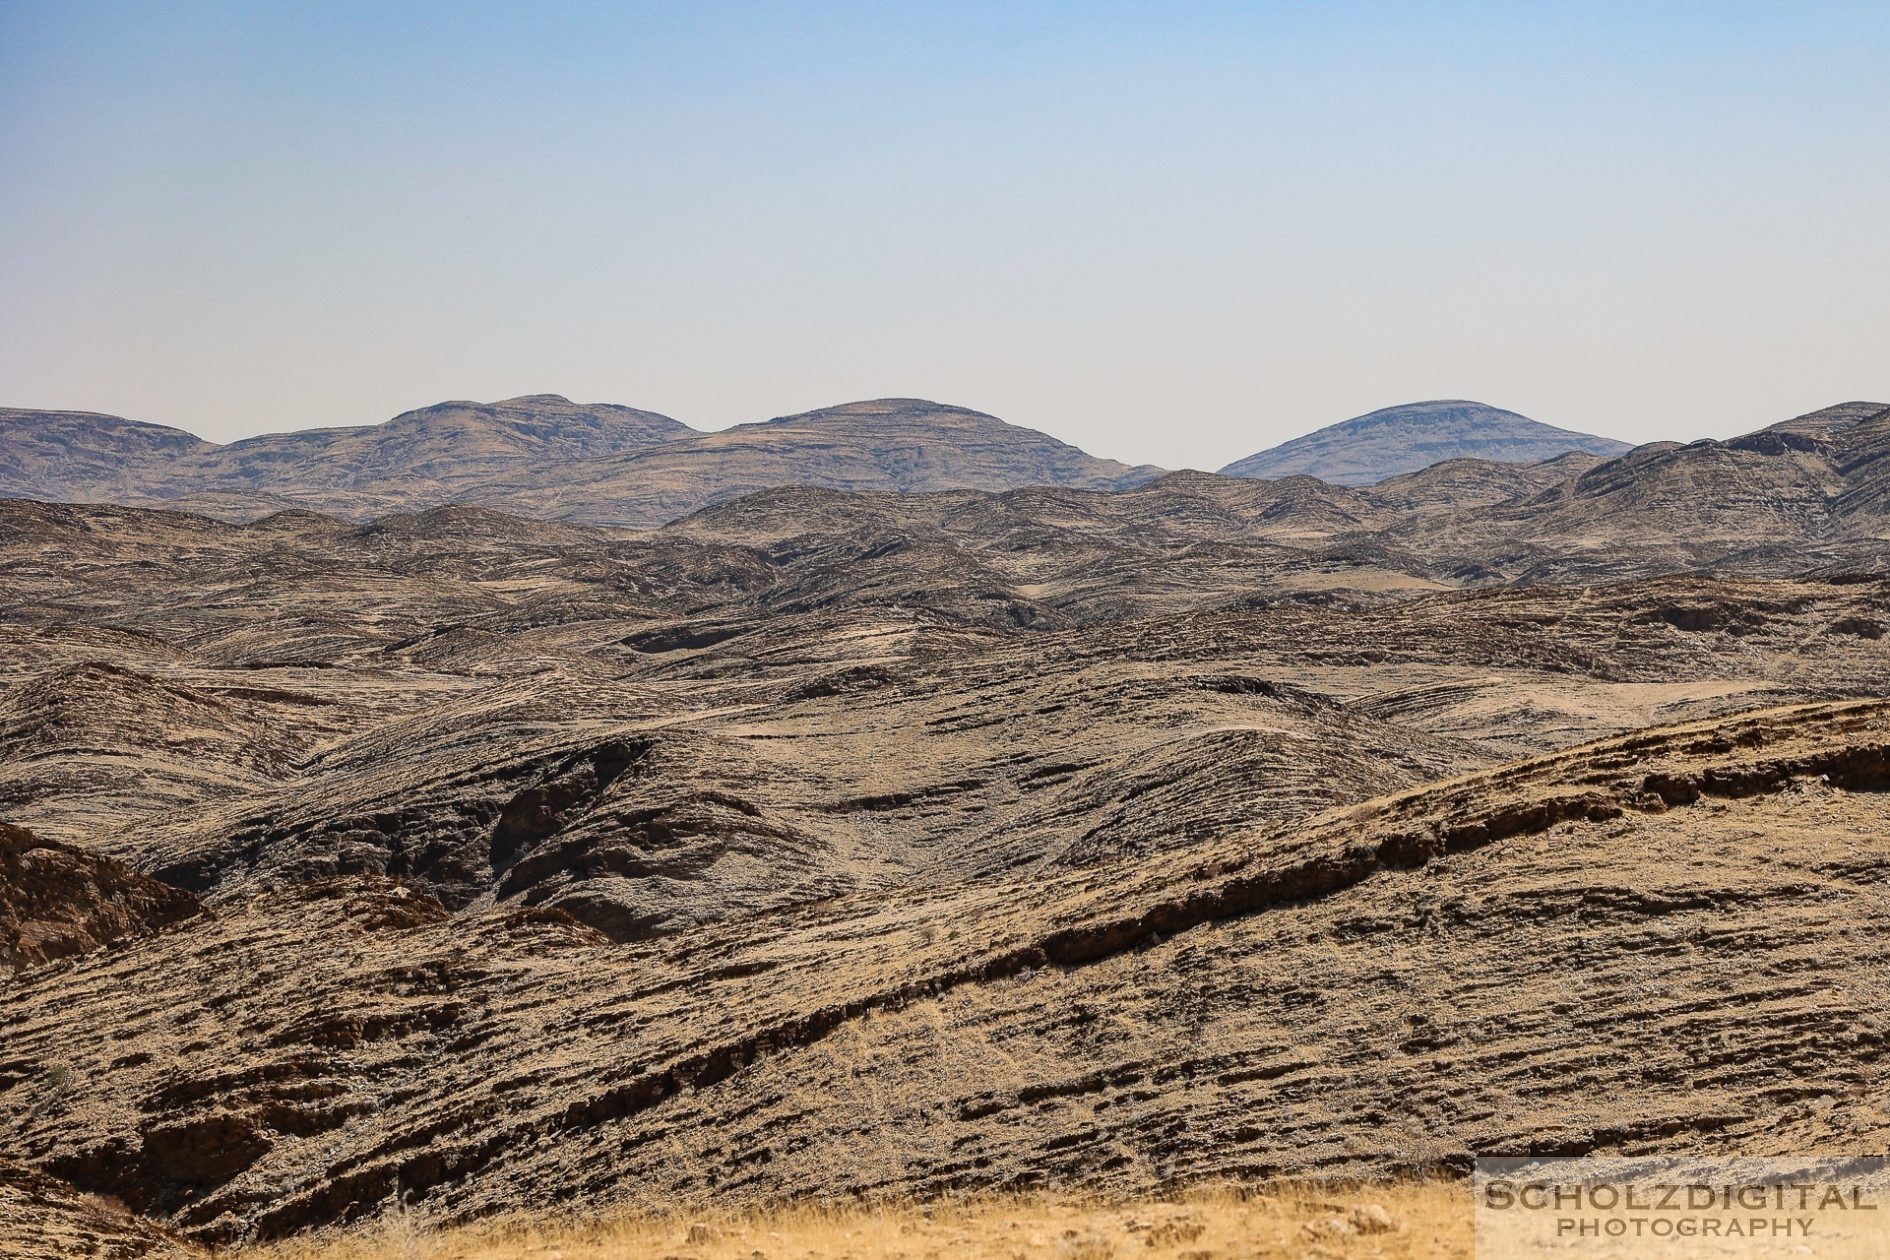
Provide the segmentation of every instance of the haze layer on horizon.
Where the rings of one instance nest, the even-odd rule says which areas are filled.
[[[0,0],[0,404],[101,410],[176,425],[220,441],[258,432],[368,422],[432,401],[545,392],[652,408],[706,429],[869,396],[914,395],[976,407],[1120,460],[1212,468],[1322,425],[1399,401],[1465,396],[1626,441],[1728,435],[1848,397],[1890,398],[1890,106],[1879,71],[1890,54],[1890,10],[1878,4],[1515,6],[1098,4],[778,5],[77,4]]]

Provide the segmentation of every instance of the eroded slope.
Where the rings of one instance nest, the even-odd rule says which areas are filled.
[[[500,910],[453,918],[435,902],[368,876],[262,895],[202,925],[30,976],[0,1001],[15,1056],[5,1093],[8,1144],[37,1165],[210,1238],[276,1233],[374,1210],[399,1189],[454,1215],[528,1202],[899,1191],[1048,1181],[1140,1190],[1185,1177],[1455,1164],[1480,1151],[1867,1149],[1890,1135],[1882,1100],[1885,879],[1889,875],[1890,705],[1855,702],[1785,709],[1621,737],[1167,855],[998,886],[978,883],[846,899],[624,947],[555,913]],[[47,1083],[56,1065],[93,1086],[73,1095]]]

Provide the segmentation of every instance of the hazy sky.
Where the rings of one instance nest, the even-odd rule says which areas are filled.
[[[436,400],[543,392],[644,406],[710,428],[867,396],[913,395],[972,405],[1123,460],[1214,467],[1295,434],[1396,401],[1467,396],[1626,440],[1727,435],[1844,398],[1890,399],[1890,4],[1872,3],[1392,4],[859,4],[97,3],[0,0],[0,404],[101,410],[181,426],[218,440],[268,430],[374,421]]]

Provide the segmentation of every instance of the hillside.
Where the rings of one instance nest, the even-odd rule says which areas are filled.
[[[36,498],[54,501],[133,502],[165,484],[171,469],[184,459],[209,455],[218,448],[185,431],[96,413],[0,408],[0,497]]]
[[[1670,570],[1728,565],[1742,572],[1802,572],[1813,567],[1873,571],[1884,562],[1879,540],[1890,536],[1890,410],[1874,404],[1846,404],[1837,422],[1797,420],[1727,441],[1705,440],[1689,444],[1655,443],[1586,469],[1538,493],[1476,510],[1425,515],[1397,522],[1388,531],[1421,555],[1507,553],[1516,558],[1504,568],[1511,576],[1618,576],[1658,567]]]
[[[1863,401],[1851,401],[1816,410],[1769,426],[1760,432],[1764,434],[1788,434],[1821,438],[1834,437],[1882,413],[1887,407],[1883,403]]]
[[[1867,1102],[1882,1089],[1875,979],[1847,968],[1859,940],[1881,931],[1890,717],[1880,700],[1764,708],[1795,688],[1879,689],[1883,652],[1829,628],[1869,611],[1882,591],[1768,585],[1629,588],[1611,603],[1527,591],[1401,612],[1165,620],[1041,639],[924,640],[924,621],[761,622],[712,644],[615,649],[592,604],[547,624],[539,601],[361,658],[404,679],[404,715],[328,671],[243,671],[244,706],[346,702],[360,731],[282,779],[291,810],[233,797],[225,823],[160,813],[100,844],[205,889],[212,915],[25,978],[0,996],[9,1031],[8,1148],[35,1166],[202,1239],[270,1237],[371,1213],[397,1191],[444,1219],[539,1203],[734,1203],[1053,1182],[1143,1193],[1180,1179],[1460,1166],[1477,1150],[1697,1150],[1703,1141],[1755,1152],[1882,1145],[1890,1120]],[[1760,607],[1739,648],[1653,615],[1679,601]],[[1518,735],[1562,749],[1515,760],[1482,743],[1500,698]],[[1356,770],[1408,783],[1333,776],[1358,736],[1404,743],[1359,757]],[[1625,738],[1565,726],[1555,696],[1602,718]],[[83,1107],[63,1104],[47,1064],[90,1083]],[[494,680],[537,643],[529,690]],[[180,825],[212,865],[173,866]],[[496,899],[467,898],[453,880],[487,871]],[[489,558],[458,578],[505,590]],[[1551,980],[1571,955],[1585,960],[1577,983]],[[1770,982],[1811,968],[1820,985]]]
[[[1573,451],[1603,456],[1619,455],[1631,448],[1626,442],[1556,428],[1509,411],[1470,401],[1447,400],[1398,405],[1334,424],[1230,464],[1221,470],[1224,475],[1268,479],[1307,474],[1338,485],[1365,486],[1449,460],[1470,459],[1513,464],[1544,462]]]

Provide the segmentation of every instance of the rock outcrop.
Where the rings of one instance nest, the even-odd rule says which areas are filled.
[[[189,893],[139,874],[110,859],[41,839],[21,828],[0,823],[0,968],[17,969],[77,955],[111,944],[118,944],[197,915],[201,909]]]
[[[1193,1178],[1459,1168],[1476,1154],[1879,1148],[1886,1137],[1881,935],[1890,923],[1884,802],[1890,787],[1890,704],[1845,701],[1637,732],[1323,813],[1290,826],[1227,834],[1151,859],[815,903],[685,934],[620,945],[556,912],[497,909],[450,915],[386,880],[362,875],[250,897],[200,926],[24,979],[0,996],[11,1056],[0,1115],[9,1149],[54,1175],[208,1240],[272,1236],[374,1213],[396,1193],[447,1219],[530,1203],[728,1201],[1053,1183],[1131,1192]],[[75,1078],[89,1083],[83,1108],[61,1099]]]

